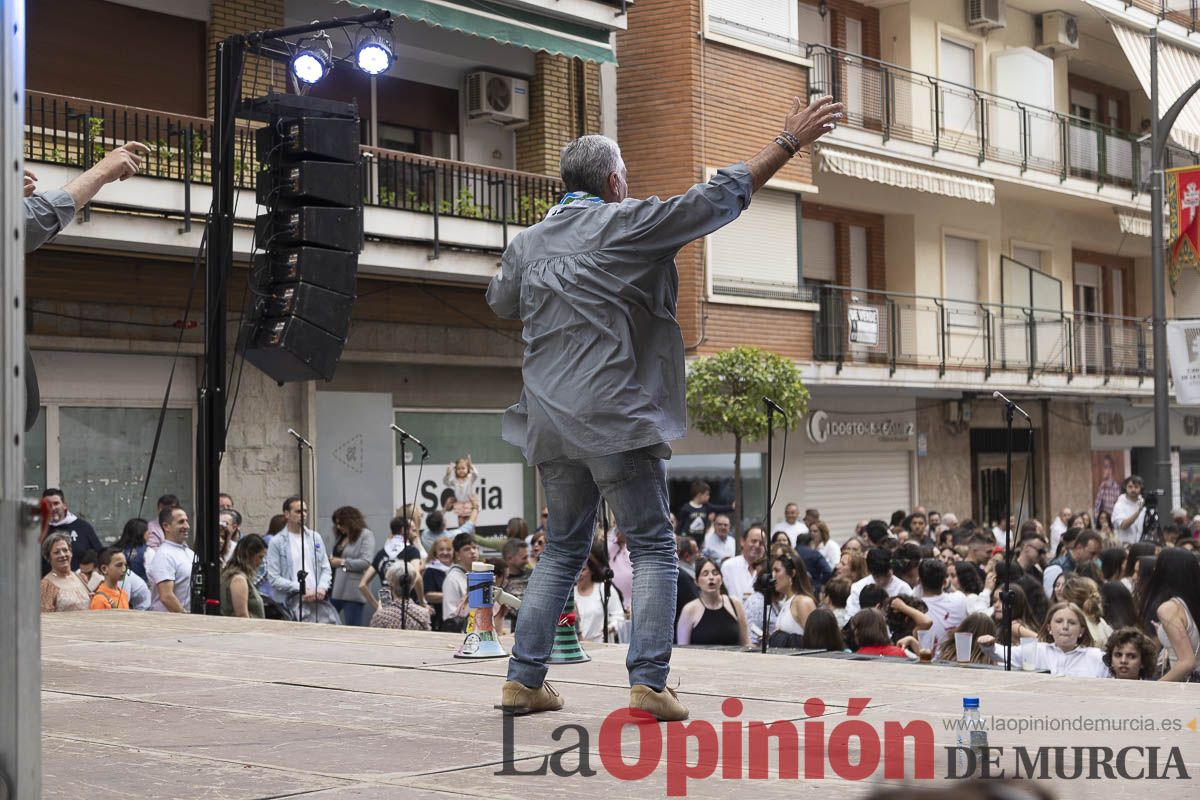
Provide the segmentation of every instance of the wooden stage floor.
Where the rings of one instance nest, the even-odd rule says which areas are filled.
[[[310,798],[316,800],[395,798],[546,798],[575,795],[612,800],[667,797],[669,788],[693,798],[748,798],[859,797],[900,781],[884,777],[888,752],[910,782],[923,762],[937,778],[915,783],[946,785],[947,753],[958,734],[945,726],[961,716],[961,697],[978,695],[983,716],[1003,715],[1009,727],[988,733],[998,764],[1009,776],[1021,765],[1015,747],[1054,776],[1054,754],[1038,747],[1111,748],[1110,768],[1122,747],[1155,748],[1159,781],[1136,777],[1150,759],[1149,751],[1126,752],[1125,773],[1093,780],[1038,780],[1060,798],[1197,798],[1200,778],[1200,686],[1052,678],[1046,675],[681,648],[673,655],[672,680],[699,725],[665,730],[653,725],[616,727],[629,773],[621,777],[612,742],[600,733],[605,717],[628,703],[624,647],[588,644],[590,663],[552,667],[550,677],[567,700],[563,712],[512,719],[508,772],[533,772],[556,750],[573,748],[555,763],[565,775],[505,774],[504,720],[496,709],[507,660],[471,661],[453,658],[461,636],[137,612],[43,615],[43,785],[46,798]],[[787,777],[772,746],[765,779],[751,779],[751,721],[792,721],[800,734],[797,778]],[[854,732],[883,741],[880,763],[862,780],[852,780],[854,764],[873,755]],[[914,736],[903,751],[889,746],[888,733],[905,724]],[[920,756],[920,730],[931,731],[933,757]],[[1062,721],[1108,730],[1051,730]],[[743,737],[719,738],[732,719]],[[741,700],[741,713],[721,704],[730,696]],[[578,774],[582,749],[593,775]],[[1065,770],[1073,770],[1077,751],[1067,749]],[[1089,769],[1095,750],[1082,753],[1084,775]],[[852,708],[851,698],[870,698],[864,709]],[[722,777],[723,770],[736,768],[742,778]],[[1153,720],[1156,730],[1129,730]],[[1041,729],[1012,730],[1021,723]]]

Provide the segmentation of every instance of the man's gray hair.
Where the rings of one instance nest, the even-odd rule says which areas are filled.
[[[560,174],[568,192],[583,191],[593,195],[602,196],[605,192],[610,174],[620,171],[622,164],[620,149],[616,142],[604,135],[586,135],[569,142],[562,150],[560,156]]]

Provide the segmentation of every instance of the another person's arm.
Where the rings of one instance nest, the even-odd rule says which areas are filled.
[[[360,534],[357,553],[373,553],[376,551],[374,534],[370,530],[364,529]],[[343,559],[343,565],[347,570],[355,572],[363,571],[371,566],[370,560],[362,557],[353,557]]]
[[[1178,603],[1173,600],[1169,600],[1158,607],[1157,616],[1176,654],[1176,661],[1163,676],[1161,681],[1181,682],[1186,681],[1195,669],[1197,660],[1187,633],[1185,616]]]
[[[249,589],[245,575],[235,574],[229,580],[229,592],[233,612],[232,616],[246,618],[250,617],[248,606]]]
[[[748,622],[744,608],[740,601],[735,598],[730,598],[732,604],[737,616],[739,628],[739,645],[745,647],[749,647],[749,641]]]
[[[272,591],[280,599],[286,599],[288,595],[299,592],[299,583],[294,575],[284,575],[283,571],[285,563],[286,548],[290,544],[286,537],[292,535],[285,530],[275,535],[268,548],[267,559],[267,575]]]
[[[678,645],[689,645],[691,633],[696,621],[694,618],[694,612],[699,602],[698,600],[692,600],[682,609],[677,626],[676,637]]]
[[[360,593],[371,606],[374,610],[378,610],[379,606],[378,600],[370,590],[369,587],[370,582],[377,573],[374,565],[369,565],[365,571],[358,585],[358,589]]]
[[[914,621],[914,627],[918,630],[926,630],[932,627],[932,620],[929,616],[906,603],[898,597],[893,597],[889,604],[890,608],[904,614]]]
[[[184,613],[184,610],[174,591],[174,580],[165,580],[158,583],[155,588],[159,595],[159,599],[169,612],[176,613]]]
[[[40,606],[42,612],[52,612],[56,611],[56,603],[59,592],[58,587],[49,580],[42,579],[40,587]]]

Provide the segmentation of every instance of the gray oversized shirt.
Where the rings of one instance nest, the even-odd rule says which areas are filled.
[[[745,163],[719,170],[709,182],[695,185],[686,193],[663,202],[656,197],[617,203],[568,206],[518,234],[503,253],[501,270],[492,280],[486,296],[491,308],[502,318],[522,320],[524,347],[522,399],[504,414],[502,438],[521,448],[531,466],[555,459],[596,457],[663,443],[686,436],[684,343],[675,317],[679,281],[673,258],[681,247],[733,221],[750,203],[753,182]]]

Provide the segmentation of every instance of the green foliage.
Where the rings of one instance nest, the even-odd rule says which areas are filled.
[[[517,199],[517,206],[514,212],[509,216],[509,221],[513,223],[530,225],[541,220],[553,204],[551,200],[523,195]]]
[[[387,207],[396,207],[396,193],[394,189],[386,186],[380,186],[378,191],[379,195],[379,205]]]
[[[809,394],[802,381],[799,368],[791,361],[779,355],[753,347],[742,346],[711,356],[698,359],[692,364],[687,377],[687,403],[690,421],[695,428],[708,435],[730,434],[741,440],[754,441],[766,436],[767,418],[763,397],[771,397],[786,411],[790,421],[778,418],[774,424],[793,430],[806,412]]]
[[[104,120],[100,117],[87,117],[87,146],[89,147],[92,157],[92,164],[97,163],[104,158],[105,152],[102,139]]]

